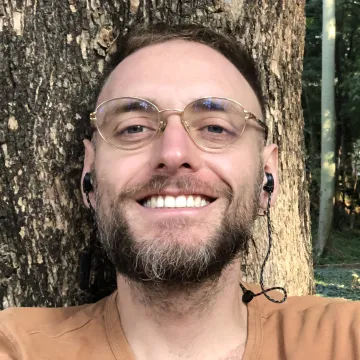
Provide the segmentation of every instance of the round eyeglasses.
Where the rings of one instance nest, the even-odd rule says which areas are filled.
[[[197,144],[205,148],[218,149],[227,147],[239,139],[244,131],[248,120],[252,120],[262,127],[265,133],[265,142],[268,134],[268,128],[264,122],[251,113],[245,110],[241,104],[234,100],[226,98],[208,97],[195,100],[186,106],[183,110],[175,109],[165,109],[161,110],[154,104],[147,100],[140,98],[123,97],[112,99],[102,102],[90,116],[91,123],[95,125],[102,139],[113,147],[128,150],[134,150],[145,146],[151,142],[157,135],[165,130],[167,122],[162,115],[165,112],[179,113],[183,125],[190,138]]]

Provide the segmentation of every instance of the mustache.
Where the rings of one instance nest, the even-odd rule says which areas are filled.
[[[153,175],[149,180],[127,188],[121,191],[118,196],[119,201],[128,199],[141,198],[142,194],[145,196],[149,194],[159,194],[165,189],[170,187],[174,189],[186,191],[188,193],[204,193],[213,198],[224,197],[231,199],[233,196],[233,192],[230,186],[223,182],[211,183],[201,180],[192,175],[188,175],[175,178],[167,175]]]

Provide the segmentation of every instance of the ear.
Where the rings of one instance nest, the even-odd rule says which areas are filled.
[[[86,173],[91,173],[91,172],[95,158],[95,152],[92,142],[87,139],[86,138],[83,142],[84,146],[84,150],[85,152],[83,168],[81,180],[81,190],[84,204],[89,209],[89,205],[83,187],[83,180]],[[89,195],[90,201],[94,209],[95,200],[94,195],[92,191]]]
[[[278,164],[278,148],[276,144],[271,144],[263,148],[263,169],[264,175],[262,188],[260,198],[260,207],[265,210],[267,207],[268,197],[269,195],[267,191],[263,189],[263,188],[267,182],[267,178],[266,177],[265,172],[272,174],[274,181],[274,189],[272,193],[271,200],[271,207],[275,204],[276,200],[279,190]]]

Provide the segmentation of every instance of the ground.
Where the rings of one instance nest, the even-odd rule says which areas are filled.
[[[360,300],[360,269],[334,268],[327,268],[315,269],[315,273],[316,293],[318,296],[342,298],[352,300]]]
[[[360,300],[360,230],[344,230],[342,231],[333,231],[331,236],[332,244],[332,248],[324,252],[323,256],[319,260],[314,269],[315,276],[316,292],[317,296],[332,297],[338,297],[351,300]],[[325,265],[329,267],[318,267]]]

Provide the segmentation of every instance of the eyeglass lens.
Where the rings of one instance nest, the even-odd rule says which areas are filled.
[[[118,98],[107,101],[98,108],[96,113],[97,125],[99,131],[104,140],[114,146],[125,149],[135,149],[146,145],[155,137],[158,132],[161,118],[164,114],[159,115],[159,110],[151,103],[145,100],[132,98]],[[197,100],[186,106],[182,115],[182,120],[188,133],[193,140],[201,145],[211,148],[221,148],[227,146],[240,137],[244,129],[245,123],[245,114],[243,108],[237,103],[227,99],[217,98],[212,97]]]

